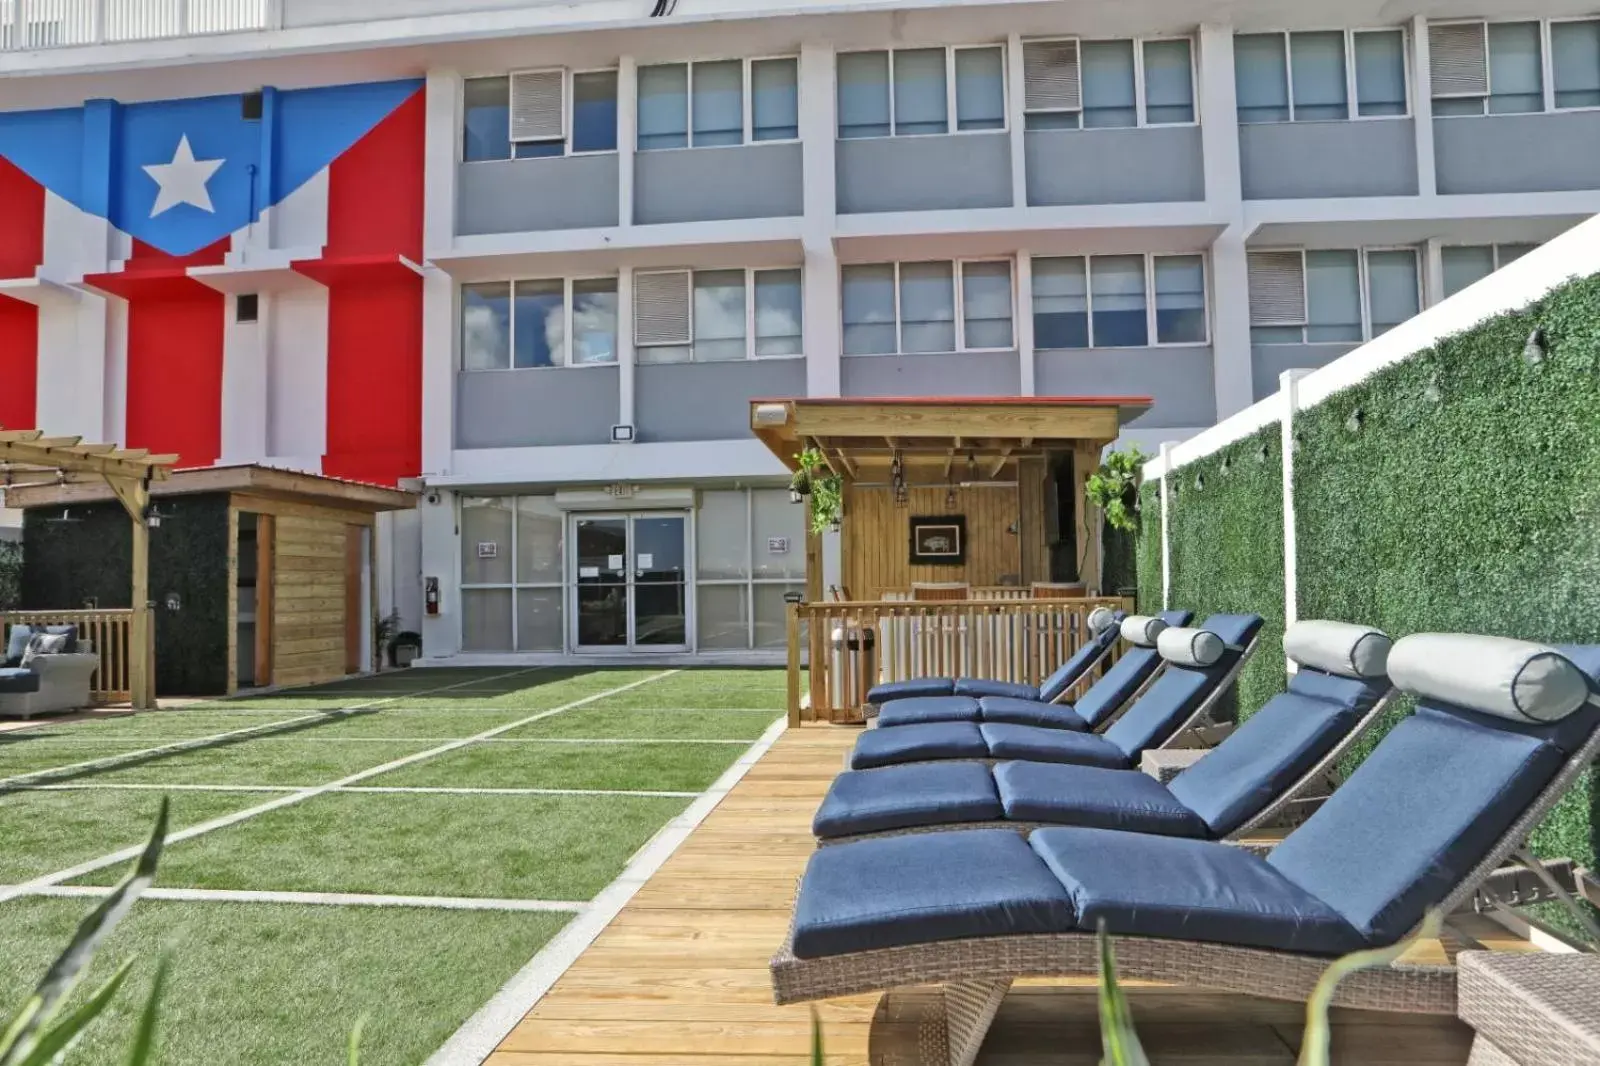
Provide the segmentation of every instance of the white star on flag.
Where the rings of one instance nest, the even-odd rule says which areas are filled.
[[[226,159],[196,160],[186,134],[181,137],[171,163],[146,165],[141,168],[160,186],[150,217],[154,218],[181,204],[188,204],[210,213],[215,213],[207,187],[208,182],[218,169],[224,165]]]

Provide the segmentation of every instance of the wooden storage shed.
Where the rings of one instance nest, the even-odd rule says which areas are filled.
[[[150,598],[155,625],[156,695],[217,695],[245,688],[316,683],[373,669],[376,662],[376,514],[415,507],[416,494],[385,487],[252,465],[181,470],[150,486]],[[69,483],[12,489],[6,503],[24,510],[23,610],[104,609],[129,607],[126,577],[131,538],[125,512],[103,485]]]

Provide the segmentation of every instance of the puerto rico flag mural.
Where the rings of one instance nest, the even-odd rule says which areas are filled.
[[[265,461],[352,479],[389,483],[420,472],[424,106],[422,81],[401,81],[122,104],[98,99],[73,108],[0,113],[0,426],[83,436],[180,456],[180,466]]]

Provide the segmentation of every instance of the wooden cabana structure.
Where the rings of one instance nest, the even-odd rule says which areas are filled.
[[[822,537],[808,533],[805,602],[796,609],[792,646],[808,633],[811,669],[810,712],[818,717],[853,718],[862,692],[875,681],[919,674],[973,673],[1033,682],[1081,639],[1083,615],[1107,598],[1101,580],[1099,517],[1083,504],[1085,483],[1124,424],[1150,407],[1148,397],[803,398],[750,401],[750,429],[792,472],[801,469],[800,454],[813,449],[842,486],[837,546],[825,557]],[[844,654],[871,644],[872,655]]]
[[[78,436],[47,437],[42,430],[0,430],[0,469],[9,498],[10,490],[30,487],[93,484],[106,486],[127,513],[131,524],[131,591],[127,654],[130,703],[137,710],[154,706],[154,646],[149,589],[149,512],[151,484],[169,479],[176,455],[151,455],[147,449],[122,449],[113,444],[84,443]]]

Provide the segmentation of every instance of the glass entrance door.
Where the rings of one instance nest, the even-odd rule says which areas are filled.
[[[574,647],[592,651],[631,649],[666,651],[686,649],[688,627],[687,516],[680,513],[644,513],[624,515],[577,515],[573,519],[574,570],[573,601]]]

